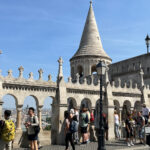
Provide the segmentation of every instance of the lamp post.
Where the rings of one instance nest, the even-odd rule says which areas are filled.
[[[100,117],[99,126],[99,130],[98,145],[98,150],[106,150],[105,145],[104,133],[104,129],[103,114],[103,107],[102,100],[103,92],[102,94],[103,80],[103,76],[105,75],[106,67],[105,63],[101,61],[97,64],[97,65],[96,67],[98,76],[100,76]]]
[[[146,44],[147,48],[147,53],[149,53],[149,49],[150,41],[150,36],[149,38],[148,33],[145,39]]]

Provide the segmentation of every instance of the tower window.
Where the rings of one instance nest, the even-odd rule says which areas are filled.
[[[80,76],[81,78],[83,75],[83,67],[82,66],[78,66],[78,73]]]
[[[75,75],[74,68],[73,66],[71,69],[71,75],[73,79],[74,77],[74,73]]]
[[[91,72],[92,74],[96,74],[97,73],[96,66],[97,65],[93,65],[91,68]]]

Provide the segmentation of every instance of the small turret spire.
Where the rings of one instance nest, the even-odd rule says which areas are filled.
[[[92,0],[90,0],[90,5],[92,5]]]

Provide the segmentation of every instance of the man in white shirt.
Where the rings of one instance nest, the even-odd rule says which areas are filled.
[[[149,114],[149,110],[146,106],[146,104],[143,104],[142,113],[142,114],[145,119],[145,124],[149,123],[148,122]]]

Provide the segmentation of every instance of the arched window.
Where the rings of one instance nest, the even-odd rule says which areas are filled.
[[[91,68],[91,73],[93,74],[97,74],[96,65],[93,65]]]
[[[16,112],[17,101],[18,101],[16,97],[13,95],[8,94],[6,95],[2,98],[3,102],[2,108],[2,112],[1,116],[2,114],[2,119],[4,119],[4,111],[8,109],[11,110],[11,114],[12,112],[11,117],[11,118],[15,124],[16,126],[17,124],[17,115],[16,117],[17,111]]]
[[[42,119],[42,129],[48,131],[52,130],[51,129],[52,115],[53,115],[52,112],[52,107],[53,99],[51,97],[48,97],[44,100],[44,104],[42,110],[42,117],[41,115]]]
[[[71,77],[74,78],[74,73],[75,75],[74,68],[75,67],[72,67],[71,70]]]
[[[80,76],[81,78],[83,75],[83,67],[81,66],[82,65],[78,66],[77,70],[78,68],[78,73]]]

